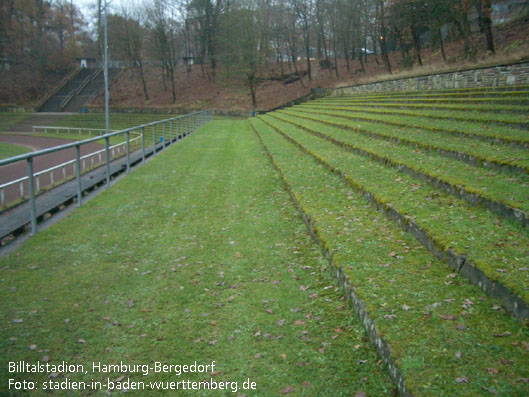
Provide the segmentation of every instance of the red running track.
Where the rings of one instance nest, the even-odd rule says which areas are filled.
[[[34,151],[62,145],[77,141],[71,140],[25,135],[0,135],[0,142],[11,143],[27,147]],[[34,173],[44,170],[68,161],[75,158],[75,148],[70,148],[34,158]],[[0,166],[0,185],[10,181],[18,179],[27,176],[27,161],[21,161],[4,166]],[[9,203],[20,198],[20,190],[19,183],[4,190],[5,203]],[[102,149],[102,145],[94,143],[89,143],[81,146],[81,156],[89,154]],[[39,177],[39,185],[41,189],[51,184],[51,176],[49,172]],[[54,170],[54,182],[60,181],[63,177],[63,169]],[[74,167],[71,165],[65,169],[66,178],[75,174]],[[24,194],[27,195],[29,191],[27,181],[24,184]],[[90,161],[86,164],[87,168],[91,165]],[[105,158],[103,153],[102,160]]]

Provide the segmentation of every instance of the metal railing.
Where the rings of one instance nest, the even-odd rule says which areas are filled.
[[[68,135],[72,134],[79,135],[87,134],[90,136],[101,136],[106,133],[106,129],[90,128],[67,127],[47,126],[32,126],[33,134],[42,133],[46,134],[50,133],[54,133],[58,135],[64,133]]]
[[[22,196],[24,196],[24,182],[28,185],[29,200],[30,204],[31,234],[37,234],[37,222],[36,197],[40,190],[39,177],[45,173],[50,173],[52,180],[54,171],[62,168],[64,177],[66,181],[66,168],[70,165],[74,167],[77,189],[77,206],[82,205],[82,183],[81,179],[82,171],[87,171],[86,162],[91,157],[91,169],[105,164],[106,187],[110,187],[110,162],[116,158],[115,152],[119,150],[122,154],[118,157],[126,156],[126,173],[130,172],[131,163],[130,158],[132,149],[137,147],[141,152],[141,162],[144,163],[147,152],[145,138],[146,134],[152,135],[152,153],[155,157],[157,153],[157,146],[161,146],[161,150],[165,150],[167,142],[177,141],[195,131],[213,118],[213,111],[207,110],[179,116],[117,131],[80,141],[0,160],[0,166],[11,164],[21,161],[26,161],[28,176],[0,185],[0,196],[4,205],[4,190],[15,183],[20,185]],[[75,148],[75,159],[36,173],[34,171],[34,159],[40,156],[72,148]],[[105,140],[105,148],[85,156],[80,155],[82,145],[102,140]],[[110,146],[110,138],[120,136],[125,136],[126,141]],[[97,156],[99,161],[94,164],[94,156]],[[161,133],[157,131],[161,126]],[[132,140],[131,135],[136,135]],[[86,163],[82,167],[82,161]]]

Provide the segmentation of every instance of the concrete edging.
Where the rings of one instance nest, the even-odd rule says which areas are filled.
[[[462,274],[474,284],[491,296],[500,300],[504,308],[512,314],[514,318],[521,322],[527,322],[529,319],[529,306],[522,298],[500,282],[489,278],[484,272],[468,259],[466,255],[458,253],[450,247],[445,247],[440,243],[425,230],[420,227],[410,216],[401,214],[389,203],[385,203],[377,199],[374,194],[366,190],[358,185],[340,170],[332,166],[324,160],[313,153],[303,146],[298,142],[273,126],[272,127],[282,136],[334,173],[342,178],[346,184],[361,194],[376,208],[385,215],[399,224],[403,230],[411,234],[428,249],[440,260],[448,264],[455,270]]]

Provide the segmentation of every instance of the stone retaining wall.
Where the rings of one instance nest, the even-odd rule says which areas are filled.
[[[501,87],[510,86],[529,85],[529,61],[511,64],[462,70],[453,72],[446,72],[435,74],[403,78],[396,79],[326,90],[328,95],[337,96],[350,95],[354,93],[430,90],[435,89],[457,89],[487,87]]]

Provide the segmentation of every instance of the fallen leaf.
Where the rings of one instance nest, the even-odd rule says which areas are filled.
[[[499,334],[494,334],[495,337],[501,337],[510,336],[511,334],[510,332],[506,331],[506,332]]]
[[[408,305],[404,304],[402,306],[403,310],[408,311],[410,310],[410,307]]]
[[[455,354],[455,357],[459,359],[462,357],[462,353],[461,351],[457,351]]]
[[[30,351],[31,350],[35,350],[37,347],[37,345],[33,344],[29,346]]]
[[[298,288],[302,291],[307,291],[305,290],[309,289],[309,286],[303,286],[303,285]]]
[[[282,354],[279,356],[283,359],[286,359],[286,354],[282,353],[284,354]]]
[[[12,319],[13,323],[22,323],[23,321],[23,319],[13,319],[13,321]]]
[[[355,395],[355,397],[367,397],[366,391],[365,393],[363,390],[359,390]]]
[[[295,323],[295,325],[304,325],[305,323],[304,321],[300,320],[296,320]]]
[[[469,383],[469,379],[466,377],[459,377],[455,379],[456,383],[467,383],[467,384]]]
[[[281,327],[285,324],[286,320],[282,319],[283,320],[279,320],[276,324],[277,324],[277,326]]]
[[[287,387],[282,390],[282,394],[287,394],[295,392],[295,388],[293,386],[289,386]]]
[[[269,309],[265,309],[266,312],[270,314],[273,314],[273,310]]]
[[[87,342],[83,339],[80,339],[76,342],[80,344],[84,344]]]
[[[489,374],[494,375],[494,374],[498,374],[500,372],[495,368],[488,368],[487,370]]]

